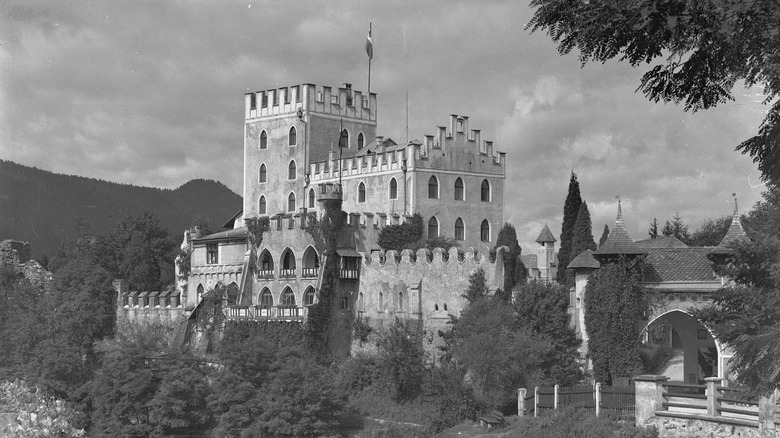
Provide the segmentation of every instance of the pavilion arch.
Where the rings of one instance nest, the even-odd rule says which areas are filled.
[[[294,252],[288,247],[283,250],[281,257],[281,269],[288,270],[292,270],[296,269],[295,256]]]
[[[727,378],[726,367],[731,354],[728,350],[727,346],[717,339],[709,328],[697,319],[688,311],[681,309],[671,309],[655,316],[643,326],[640,332],[640,339],[644,340],[648,339],[651,327],[665,324],[671,327],[669,345],[673,350],[679,350],[669,361],[679,361],[678,357],[682,355],[682,370],[672,365],[668,367],[667,372],[671,380],[689,383],[701,383],[705,377],[714,377]],[[711,357],[714,352],[716,358]]]
[[[239,304],[239,287],[235,282],[231,282],[227,289],[227,304],[230,306]]]
[[[274,266],[273,257],[268,249],[264,249],[258,257],[258,266],[259,270],[263,271],[267,271],[274,272]]]
[[[288,284],[282,291],[280,295],[279,302],[279,307],[296,307],[296,302],[295,295],[291,287]]]
[[[258,306],[265,308],[273,307],[274,303],[273,295],[268,287],[264,287],[261,291],[258,297]]]
[[[320,264],[318,254],[315,248],[311,244],[305,249],[302,260],[303,269],[318,269]]]
[[[305,306],[309,306],[314,304],[316,295],[315,290],[313,286],[308,286],[305,291],[303,297],[303,305]]]

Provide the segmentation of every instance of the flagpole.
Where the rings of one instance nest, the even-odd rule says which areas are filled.
[[[368,90],[367,95],[368,93],[369,103],[370,101],[371,79],[371,63],[373,55],[373,48],[372,46],[371,52],[368,57]],[[369,26],[369,38],[371,38],[372,27],[372,23],[370,21]],[[371,44],[372,45],[372,41]]]

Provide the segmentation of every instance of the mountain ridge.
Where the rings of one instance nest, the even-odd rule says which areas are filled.
[[[77,235],[76,223],[81,216],[89,223],[93,234],[104,234],[112,231],[118,221],[128,214],[136,214],[146,210],[155,214],[174,239],[196,221],[207,220],[212,229],[216,230],[242,207],[241,197],[219,181],[196,179],[185,182],[175,189],[138,186],[75,175],[60,174],[0,159],[0,240],[12,239],[30,242],[35,258],[43,253],[53,256],[62,241]]]

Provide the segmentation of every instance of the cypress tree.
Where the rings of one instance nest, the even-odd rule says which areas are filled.
[[[652,221],[651,226],[649,229],[649,234],[650,238],[654,239],[658,237],[659,233],[658,227],[657,218],[654,218],[653,223]]]
[[[509,248],[508,252],[504,257],[504,281],[501,298],[508,302],[512,295],[512,291],[515,286],[522,283],[526,275],[526,270],[521,258],[521,248],[518,241],[515,227],[508,222],[504,224],[498,235],[496,247],[505,246]]]
[[[606,241],[609,235],[610,230],[607,224],[606,225],[605,223],[603,232],[598,244],[599,247]]]
[[[591,217],[586,202],[583,201],[579,210],[577,219],[575,224],[572,243],[571,258],[572,260],[582,252],[589,249],[595,251],[597,247],[592,234],[592,226]]]
[[[566,273],[565,267],[569,264],[571,259],[572,243],[574,229],[579,211],[582,202],[579,185],[576,174],[572,171],[569,184],[568,192],[565,203],[563,213],[562,231],[560,236],[561,246],[558,255],[558,262],[557,281],[561,284],[565,283]]]

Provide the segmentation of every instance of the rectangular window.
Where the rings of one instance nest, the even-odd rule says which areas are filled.
[[[218,262],[218,245],[216,244],[207,244],[206,247],[207,264],[217,264]]]
[[[345,310],[349,308],[348,303],[349,305],[349,298],[347,297],[341,297],[340,300],[340,309],[345,309]]]

